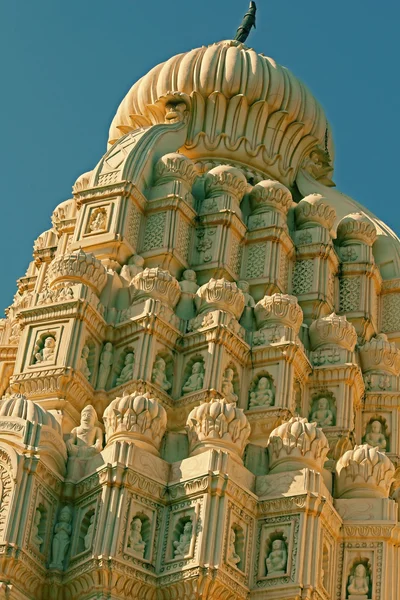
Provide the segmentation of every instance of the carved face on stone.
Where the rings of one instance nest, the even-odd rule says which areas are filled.
[[[112,350],[112,344],[108,342],[109,343],[106,343],[104,348],[106,351],[111,352]]]
[[[269,382],[267,378],[265,377],[261,377],[258,383],[258,389],[261,390],[265,390],[269,388]]]
[[[83,409],[83,410],[81,414],[81,425],[87,428],[92,427],[94,427],[95,423],[97,419],[97,415],[94,408],[92,406],[88,406]]]
[[[279,540],[274,540],[272,544],[272,549],[275,551],[281,550],[283,547],[283,541],[278,539]]]
[[[329,401],[326,399],[328,398],[320,398],[318,402],[318,408],[324,410],[328,409],[329,407]]]
[[[195,362],[192,368],[192,373],[195,374],[202,372],[202,363],[198,362],[196,364]]]
[[[243,280],[242,280],[238,282],[237,287],[244,293],[248,293],[250,287],[248,282]]]
[[[46,348],[52,348],[52,350],[55,346],[55,341],[53,337],[47,337],[45,341],[44,346]]]
[[[193,522],[189,521],[184,525],[184,534],[189,535],[192,533],[192,523]]]
[[[140,519],[139,518],[135,518],[132,523],[132,530],[139,532],[141,532],[142,527],[142,523]]]
[[[179,102],[175,103],[173,102],[169,102],[166,104],[166,108],[165,123],[176,123],[181,122],[184,120],[187,109],[185,102]]]
[[[134,361],[134,354],[132,353],[130,353],[126,355],[125,360],[125,365],[128,365],[133,363]]]
[[[59,520],[62,522],[68,523],[71,521],[71,517],[70,510],[67,506],[63,508],[60,514]]]
[[[196,272],[192,270],[185,270],[183,273],[183,278],[184,280],[196,282],[197,276],[196,277]]]
[[[138,255],[134,255],[129,259],[128,264],[129,265],[134,265],[138,267],[143,267],[144,265],[144,258]]]
[[[225,379],[231,382],[233,381],[234,373],[234,371],[232,369],[228,368],[225,372]]]
[[[84,346],[82,350],[82,357],[86,359],[89,357],[90,350],[89,350],[88,346]]]
[[[381,433],[382,431],[382,425],[379,421],[375,420],[377,421],[373,421],[371,425],[371,432],[374,433]]]
[[[355,570],[355,575],[358,577],[365,577],[366,575],[366,569],[364,565],[362,564],[358,564]]]
[[[158,358],[156,363],[156,367],[160,370],[164,372],[166,368],[166,364],[163,358]]]

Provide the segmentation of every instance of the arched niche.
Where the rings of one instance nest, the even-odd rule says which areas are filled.
[[[309,422],[316,422],[320,428],[335,426],[336,424],[336,416],[337,410],[336,399],[333,393],[327,390],[322,389],[312,395],[309,417]]]
[[[182,395],[193,393],[200,390],[204,388],[205,364],[205,360],[204,356],[200,352],[190,358],[187,362],[184,370],[181,391]],[[193,387],[195,378],[199,378],[199,383],[202,379],[202,385],[193,390],[187,389],[185,391],[185,387],[189,388],[191,383]],[[193,373],[193,369],[195,365],[202,365],[198,369],[198,373]]]
[[[366,424],[364,434],[362,439],[363,443],[367,443],[372,446],[378,446],[381,451],[390,452],[390,433],[388,424],[385,418],[381,415],[375,414],[369,418]]]
[[[249,388],[248,405],[249,409],[263,408],[274,406],[275,402],[276,387],[273,378],[269,372],[264,369],[256,374],[252,380]]]

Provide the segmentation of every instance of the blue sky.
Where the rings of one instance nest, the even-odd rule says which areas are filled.
[[[0,0],[0,44],[2,91],[0,95],[0,112],[2,139],[0,158],[2,209],[0,244],[1,265],[0,310],[11,303],[16,279],[24,274],[32,253],[33,240],[50,225],[50,215],[57,204],[71,196],[71,186],[80,174],[94,167],[105,151],[109,125],[120,101],[133,83],[153,66],[177,53],[233,36],[248,5],[247,0],[206,0],[181,2],[121,0]],[[332,126],[336,149],[335,180],[339,189],[366,205],[400,234],[400,217],[397,180],[400,137],[399,113],[400,3],[396,0],[338,0],[331,2],[312,0],[277,2],[258,0],[258,24],[248,43],[258,51],[270,56],[291,70],[306,83],[323,106]]]

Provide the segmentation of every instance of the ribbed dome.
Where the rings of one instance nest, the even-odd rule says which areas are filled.
[[[16,394],[0,401],[0,418],[5,417],[10,417],[19,418],[37,424],[44,425],[50,427],[61,434],[61,429],[59,424],[53,415],[34,402],[27,399],[24,395]]]
[[[255,168],[268,171],[287,183],[292,183],[303,160],[317,146],[325,148],[327,122],[323,109],[303,83],[272,59],[260,54],[236,41],[223,41],[180,54],[157,66],[135,84],[123,100],[111,125],[109,137],[111,144],[130,130],[145,125],[163,121],[164,113],[154,107],[160,99],[175,91],[186,95],[191,104],[191,117],[184,153],[192,158],[216,156],[227,159],[250,163]],[[328,149],[332,157],[333,147]]]

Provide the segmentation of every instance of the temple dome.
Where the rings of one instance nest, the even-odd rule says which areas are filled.
[[[164,113],[159,110],[160,101],[174,93],[184,94],[191,107],[191,115],[184,152],[187,156],[199,160],[216,156],[222,159],[250,164],[254,169],[271,174],[284,183],[291,185],[305,158],[316,148],[325,149],[327,137],[330,158],[333,153],[332,143],[323,109],[304,84],[297,79],[291,72],[274,61],[237,41],[226,40],[180,54],[157,66],[135,83],[120,105],[111,125],[109,139],[111,144],[128,132],[139,127],[164,121]]]

